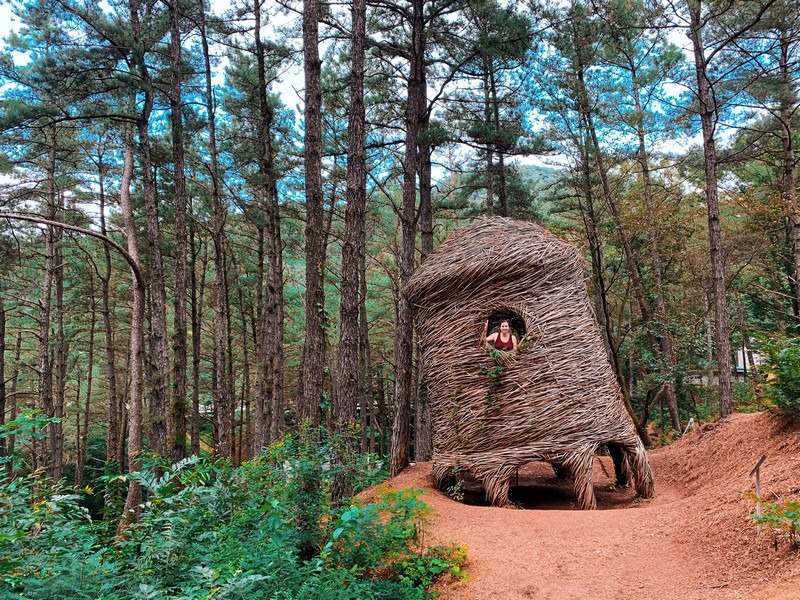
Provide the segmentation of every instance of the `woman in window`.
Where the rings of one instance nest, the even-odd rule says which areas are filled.
[[[510,325],[508,320],[503,320],[500,324],[500,328],[499,332],[492,333],[486,338],[486,342],[489,347],[493,347],[498,350],[508,351],[517,350],[517,338],[510,332]]]

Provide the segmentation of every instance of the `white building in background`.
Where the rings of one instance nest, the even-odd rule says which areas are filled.
[[[749,374],[758,369],[765,361],[764,357],[756,352],[745,352],[742,348],[736,351],[736,363],[735,370],[736,374]]]

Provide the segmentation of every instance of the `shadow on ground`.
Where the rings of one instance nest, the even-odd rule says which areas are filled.
[[[574,492],[572,480],[568,477],[559,478],[549,464],[540,462],[532,462],[520,467],[512,480],[509,495],[510,504],[514,507],[527,510],[579,510],[577,497]],[[597,456],[595,460],[594,487],[598,510],[618,509],[631,507],[635,496],[634,490],[627,488],[620,489],[613,485],[613,469],[609,458]],[[467,473],[463,474],[459,484],[453,477],[446,484],[446,495],[467,505],[478,506],[489,506],[482,483]]]

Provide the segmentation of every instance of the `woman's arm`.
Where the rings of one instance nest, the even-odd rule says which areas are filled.
[[[518,343],[516,336],[512,335],[513,348],[516,352]]]

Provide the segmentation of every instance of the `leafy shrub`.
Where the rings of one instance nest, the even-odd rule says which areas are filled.
[[[282,439],[257,458],[239,467],[193,456],[171,466],[151,457],[142,471],[133,475],[146,490],[141,519],[121,537],[113,540],[109,523],[91,521],[78,496],[37,476],[0,481],[0,598],[141,599],[147,598],[191,600],[227,598],[314,599],[358,598],[423,599],[431,596],[426,590],[443,573],[462,577],[463,550],[457,547],[425,548],[422,535],[429,510],[414,491],[380,492],[371,503],[355,503],[338,509],[331,506],[329,490],[335,473],[333,457],[337,443],[323,432],[307,431]],[[366,473],[365,481],[372,481],[382,470],[374,458],[354,457],[340,468]]]
[[[750,378],[745,381],[734,381],[732,385],[733,400],[737,411],[742,412],[756,412],[763,409],[760,403],[760,399],[758,396],[758,385],[756,380]]]
[[[772,401],[779,412],[796,419],[800,418],[800,338],[784,338],[782,339],[765,339],[760,342],[759,349],[767,358],[766,370],[768,374],[765,387],[765,392],[768,398]]]
[[[800,546],[800,502],[789,500],[783,502],[769,503],[761,503],[761,514],[753,514],[749,517],[758,525],[769,527],[776,539],[780,537],[786,539],[795,546]],[[754,494],[749,494],[750,499],[756,502],[760,502]]]

